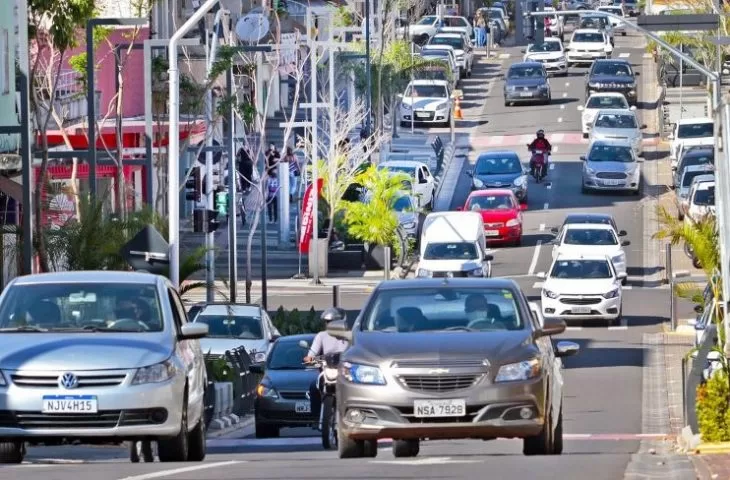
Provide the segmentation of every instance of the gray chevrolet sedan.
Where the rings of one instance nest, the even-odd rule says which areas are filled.
[[[554,455],[562,453],[563,383],[560,358],[578,353],[578,344],[560,341],[554,349],[549,336],[564,332],[565,324],[558,320],[545,320],[544,325],[532,314],[526,297],[514,281],[505,279],[419,279],[382,282],[374,291],[351,329],[344,320],[331,322],[327,329],[331,335],[350,341],[352,346],[342,355],[337,389],[338,449],[340,458],[377,455],[377,439],[392,438],[395,457],[412,457],[418,454],[420,441],[426,439],[477,439],[522,438],[525,455]]]

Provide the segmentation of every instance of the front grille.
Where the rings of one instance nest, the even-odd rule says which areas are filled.
[[[596,174],[596,177],[602,179],[626,179],[627,177],[628,176],[624,173],[618,172],[600,172]]]
[[[480,369],[484,368],[484,360],[466,359],[440,359],[438,360],[425,361],[423,360],[408,360],[396,361],[391,364],[391,368],[422,368],[426,369],[443,368],[473,368]]]
[[[290,400],[307,400],[306,396],[307,392],[303,391],[280,391],[279,394],[283,399]]]
[[[480,374],[468,374],[466,375],[402,375],[398,377],[403,385],[409,389],[430,392],[446,392],[465,389],[470,387],[483,376]]]
[[[564,304],[571,305],[593,305],[601,303],[601,299],[597,297],[586,297],[582,298],[574,297],[561,297],[560,302]]]
[[[12,382],[18,386],[28,388],[54,388],[58,386],[59,378],[60,374],[34,374],[16,373],[10,375]],[[88,374],[82,373],[76,374],[78,382],[76,388],[107,387],[120,385],[126,378],[126,373],[118,372],[120,373],[94,374]]]
[[[458,272],[433,272],[432,277],[435,278],[445,278],[447,277],[447,273],[451,274],[453,278],[463,278],[468,277],[467,272],[461,271],[456,271]]]
[[[487,223],[485,224],[485,228],[500,228],[504,226],[504,223],[500,222],[496,223]]]
[[[131,409],[129,410],[109,410],[96,413],[70,414],[52,414],[35,411],[0,411],[0,428],[12,428],[25,430],[38,429],[110,429],[119,426],[128,426],[151,425],[164,423],[167,418],[167,411],[163,409]]]

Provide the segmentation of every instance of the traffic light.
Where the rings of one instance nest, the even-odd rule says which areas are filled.
[[[221,222],[218,219],[218,212],[215,210],[207,210],[207,228],[206,233],[215,232],[219,227]]]
[[[193,167],[191,172],[186,182],[186,200],[191,201],[200,202],[202,198],[203,190],[203,183],[202,178],[201,171],[200,167]]]
[[[205,233],[207,229],[206,214],[206,209],[195,209],[193,212],[193,231],[197,233]]]
[[[222,190],[217,191],[215,195],[215,209],[217,214],[224,217],[228,215],[228,191]]]

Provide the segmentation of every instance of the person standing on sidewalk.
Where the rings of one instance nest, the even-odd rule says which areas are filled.
[[[287,147],[286,155],[284,156],[283,160],[289,164],[290,190],[290,201],[293,202],[298,195],[299,180],[301,175],[301,168],[299,164],[297,156],[293,153],[293,149],[291,147]]]
[[[242,193],[246,194],[250,191],[253,180],[253,161],[250,156],[247,147],[242,147],[238,152],[237,156],[238,158],[238,170],[242,177],[243,182],[242,189]]]
[[[274,169],[269,175],[267,182],[266,195],[266,200],[269,223],[274,223],[278,222],[278,198],[280,187],[277,173]]]
[[[481,11],[477,13],[476,25],[477,37],[477,47],[486,47],[486,21]]]
[[[265,153],[267,173],[270,177],[272,174],[272,172],[276,171],[278,163],[281,158],[280,152],[279,152],[276,147],[273,143],[269,145],[269,149]]]

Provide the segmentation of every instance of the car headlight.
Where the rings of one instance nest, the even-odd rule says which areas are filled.
[[[484,188],[484,182],[483,182],[477,178],[474,178],[473,180],[473,184],[474,188]]]
[[[619,291],[621,291],[617,288],[615,289],[610,291],[610,292],[603,294],[603,297],[607,299],[615,298],[619,296]]]
[[[533,359],[501,366],[494,381],[497,382],[505,382],[527,380],[539,376],[542,370],[540,360],[536,358]]]
[[[250,354],[250,357],[253,363],[261,363],[265,361],[266,359],[266,352],[257,352],[255,351]]]
[[[447,108],[448,106],[448,102],[443,102],[437,105],[436,104],[435,110],[442,110]]]
[[[509,219],[505,224],[506,227],[516,227],[520,225],[520,224],[519,220],[515,219]]]
[[[7,386],[7,383],[4,376],[2,372],[0,372],[0,387],[5,386]]]
[[[547,289],[543,289],[542,292],[542,294],[551,299],[556,299],[560,296],[558,294]]]
[[[408,111],[412,110],[411,104],[401,103],[401,108],[406,111]]]
[[[266,398],[270,398],[274,399],[279,398],[279,394],[275,389],[263,384],[259,384],[256,388],[256,392],[259,397]]]
[[[589,88],[601,88],[602,86],[602,84],[597,82],[590,82],[589,84]]]
[[[508,91],[512,91],[513,92],[517,90],[517,87],[515,86],[508,86],[507,89]]]
[[[636,93],[635,89],[631,89],[629,92],[630,95],[635,95]]]
[[[542,84],[537,87],[541,90],[545,90],[549,89],[549,85],[547,84]]]
[[[519,177],[518,177],[514,180],[513,184],[517,187],[521,187],[525,185],[527,183],[526,181],[527,177],[524,175]]]
[[[418,278],[430,278],[433,276],[433,272],[429,270],[421,268],[419,268],[417,274]]]
[[[586,167],[585,168],[585,173],[589,175],[594,175],[596,173],[594,169]]]
[[[132,385],[136,385],[154,383],[159,383],[164,382],[174,377],[177,371],[177,370],[172,360],[168,359],[168,360],[151,366],[140,368],[137,371],[132,381]]]
[[[407,222],[402,224],[402,228],[407,229],[412,229],[416,227],[416,222],[412,222],[414,221],[410,222]]]
[[[386,383],[385,379],[381,371],[378,367],[356,364],[348,362],[344,362],[341,367],[341,375],[348,381],[355,384],[378,385],[385,385]]]
[[[471,270],[467,272],[467,275],[471,277],[482,277],[484,276],[484,272],[482,268],[480,267]]]

